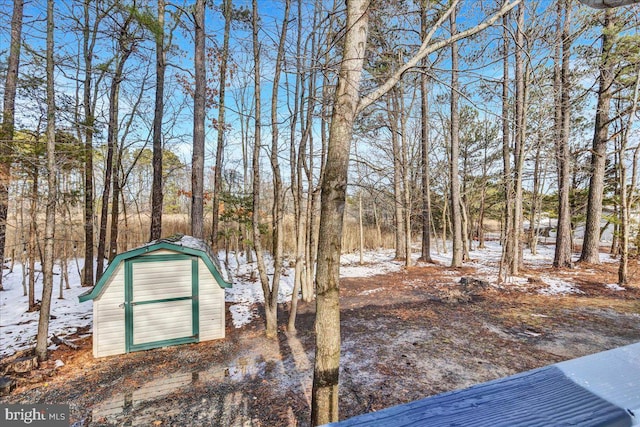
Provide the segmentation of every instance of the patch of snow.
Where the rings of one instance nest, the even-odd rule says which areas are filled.
[[[3,282],[4,291],[0,292],[0,357],[8,356],[16,352],[35,346],[36,337],[40,311],[28,312],[28,297],[23,295],[22,278],[23,272],[21,264],[15,264],[12,272],[6,273]],[[63,289],[64,299],[58,299],[59,293],[60,269],[58,265],[54,265],[54,286],[51,304],[51,318],[49,326],[49,336],[56,335],[62,337],[76,332],[80,328],[84,328],[92,325],[92,306],[91,302],[79,303],[78,296],[88,290],[80,285],[81,281],[75,263],[70,260],[68,267],[69,281],[71,289]],[[42,297],[42,273],[35,277],[35,298],[38,302]],[[41,267],[36,263],[36,271]]]
[[[382,288],[376,288],[374,289],[366,290],[360,293],[360,295],[370,295],[374,293],[379,292],[385,290]]]
[[[627,289],[625,288],[620,286],[616,283],[612,283],[614,284],[606,284],[605,287],[611,290],[616,291],[623,291]]]
[[[251,322],[254,316],[258,315],[257,314],[256,310],[251,308],[249,305],[241,304],[237,304],[235,305],[231,305],[229,309],[232,316],[233,325],[237,328],[239,328]]]
[[[381,249],[377,251],[367,251],[363,253],[363,263],[360,265],[360,256],[359,252],[343,254],[341,258],[340,277],[346,278],[349,277],[368,277],[400,271],[404,262],[394,260],[394,250]]]
[[[576,294],[580,294],[584,293],[573,284],[562,280],[552,278],[544,275],[541,279],[548,287],[543,289],[538,290],[538,293],[544,295],[557,295]]]

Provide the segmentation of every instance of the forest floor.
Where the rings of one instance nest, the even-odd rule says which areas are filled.
[[[609,284],[615,283],[617,264],[607,263],[557,271],[543,265],[534,265],[519,275],[529,280],[505,286],[473,281],[467,286],[457,283],[459,277],[482,279],[482,270],[476,266],[455,269],[444,265],[422,264],[399,271],[370,277],[341,279],[341,316],[342,348],[340,380],[340,418],[346,418],[554,363],[640,341],[640,287],[637,261],[631,263],[636,283],[624,289]],[[26,378],[12,394],[2,399],[3,403],[70,403],[72,420],[76,425],[209,426],[307,426],[309,421],[314,349],[314,303],[300,304],[296,334],[285,333],[286,307],[280,312],[281,326],[277,341],[265,338],[261,316],[242,328],[234,328],[228,314],[227,338],[220,340],[96,359],[91,356],[91,337],[77,339],[78,351],[60,345],[46,364]],[[571,292],[549,292],[549,277],[560,283],[571,283]],[[55,369],[55,360],[65,364]]]

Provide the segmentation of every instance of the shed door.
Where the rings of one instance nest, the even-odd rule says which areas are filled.
[[[125,261],[125,300],[126,348],[127,352],[179,344],[198,342],[198,259],[187,255],[148,255]]]

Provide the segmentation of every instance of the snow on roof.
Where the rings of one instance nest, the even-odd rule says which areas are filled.
[[[191,236],[180,234],[176,234],[176,235],[169,237],[156,240],[148,243],[142,246],[143,247],[151,246],[163,242],[196,250],[206,253],[207,255],[220,273],[226,282],[230,282],[229,275],[226,269],[220,263],[217,256],[216,257],[211,248],[204,240]]]

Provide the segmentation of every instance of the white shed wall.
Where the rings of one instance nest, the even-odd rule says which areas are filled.
[[[94,357],[101,357],[118,354],[122,354],[126,352],[125,339],[125,313],[124,306],[120,307],[125,300],[124,271],[124,263],[120,263],[111,277],[110,282],[106,284],[99,296],[93,300],[94,308],[93,331],[93,351]]]
[[[219,285],[201,258],[198,262],[199,286],[199,329],[200,335],[199,340],[203,341],[217,339],[225,337],[225,302],[224,304],[225,292]]]

